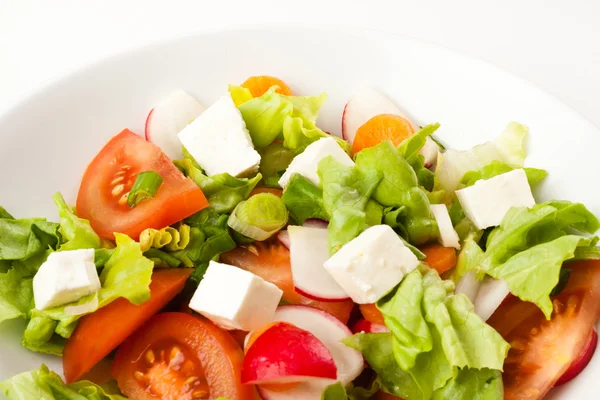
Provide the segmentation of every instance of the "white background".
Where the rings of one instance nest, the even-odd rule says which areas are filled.
[[[496,64],[532,82],[574,108],[600,127],[600,1],[590,0],[418,0],[413,1],[387,0],[336,1],[318,0],[284,0],[270,1],[252,0],[230,1],[210,0],[182,1],[68,1],[54,0],[36,1],[0,0],[0,114],[38,88],[71,71],[100,59],[147,43],[222,27],[270,23],[285,24],[348,25],[402,34],[443,45]]]

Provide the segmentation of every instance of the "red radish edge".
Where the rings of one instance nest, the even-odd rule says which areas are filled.
[[[277,236],[276,236],[280,243],[289,250],[290,248],[290,242],[289,233],[286,231],[288,230],[282,230],[277,233]]]
[[[151,142],[151,140],[149,136],[149,128],[148,130],[150,120],[154,110],[154,109],[155,108],[151,109],[146,119],[145,124],[145,139],[150,142]]]
[[[350,297],[336,298],[324,298],[313,295],[302,290],[295,286],[294,285],[294,290],[300,294],[304,296],[313,300],[324,302],[341,302],[350,299]]]
[[[327,228],[328,226],[328,222],[321,219],[311,218],[306,220],[302,226],[306,227],[323,228]]]
[[[559,378],[555,385],[555,386],[559,386],[564,384],[570,381],[579,375],[585,368],[591,360],[594,354],[597,347],[598,341],[598,335],[596,331],[592,329],[589,340],[583,350],[578,359],[573,362],[569,367],[565,373]]]
[[[354,334],[363,332],[368,333],[385,333],[390,332],[386,326],[382,324],[373,323],[365,319],[359,319],[352,327],[351,329]]]
[[[320,398],[323,391],[330,383],[334,383],[336,381],[320,380],[315,380],[304,382],[293,388],[279,392],[268,390],[259,386],[256,387],[259,394],[263,400],[289,400],[301,398],[304,399]],[[324,343],[330,350],[338,368],[338,377],[341,373],[345,378],[342,384],[346,385],[357,377],[364,367],[364,360],[359,352],[356,353],[356,360],[346,357],[340,360],[335,358],[338,354],[339,350],[334,352],[328,343],[332,346],[345,346],[337,340],[329,340],[322,338],[310,329],[306,329],[313,334]],[[311,312],[317,317],[321,317],[332,323],[335,327],[348,336],[353,335],[349,328],[336,318],[328,313],[311,307],[299,305],[286,305],[278,307],[273,320],[278,320],[278,313],[289,313],[290,310],[298,310],[299,313]],[[302,329],[305,322],[307,320],[306,315],[299,315],[293,318],[284,316],[280,318],[286,322],[294,324],[298,326]],[[325,325],[321,323],[319,324],[314,324],[317,330]],[[343,347],[344,351],[348,350],[354,354],[355,351],[348,347]],[[357,361],[353,368],[348,368],[348,362],[352,366]],[[298,318],[296,322],[291,319]],[[321,337],[323,333],[321,330]]]
[[[308,331],[286,322],[280,322],[273,325],[263,332],[254,342],[245,355],[240,381],[244,384],[264,384],[300,382],[315,379],[337,379],[337,369],[329,348],[314,335]]]

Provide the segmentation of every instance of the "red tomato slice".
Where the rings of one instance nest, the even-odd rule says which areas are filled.
[[[112,373],[123,393],[131,399],[142,400],[173,400],[214,399],[222,397],[232,400],[254,400],[254,386],[241,384],[241,372],[243,361],[243,353],[240,347],[230,335],[210,322],[185,313],[171,312],[156,315],[121,345],[116,354],[113,366]]]
[[[350,300],[335,302],[325,302],[311,299],[300,294],[294,288],[291,270],[289,250],[277,242],[258,242],[254,244],[246,247],[239,247],[228,252],[221,254],[220,258],[221,262],[236,266],[251,272],[276,285],[284,292],[282,300],[290,304],[297,304],[309,306],[320,309],[333,315],[346,324],[350,316],[354,303]]]
[[[163,228],[179,221],[206,207],[208,203],[200,188],[190,179],[184,176],[158,147],[126,129],[110,140],[88,166],[83,177],[77,200],[77,210],[78,216],[89,220],[92,227],[102,238],[114,239],[114,232],[124,233],[136,240],[143,229],[150,228]],[[139,172],[154,170],[164,179],[154,198],[143,201],[131,209],[127,204],[127,197]]]
[[[600,261],[587,261],[570,264],[572,271],[568,284],[560,294],[553,298],[554,311],[551,320],[547,321],[538,307],[531,303],[524,302],[513,296],[509,296],[487,322],[499,332],[512,346],[505,362],[503,375],[506,400],[527,400],[542,399],[571,365],[582,353],[589,340],[589,335],[600,314]]]
[[[181,268],[177,269],[162,269],[153,271],[152,280],[150,286],[151,296],[150,300],[138,306],[134,305],[124,298],[120,298],[91,314],[82,317],[72,335],[66,343],[63,355],[63,368],[67,383],[77,381],[95,365],[105,357],[145,322],[161,309],[183,289],[185,282],[193,270]]]

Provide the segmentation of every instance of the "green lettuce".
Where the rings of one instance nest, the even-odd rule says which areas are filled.
[[[408,162],[415,172],[420,186],[429,191],[433,190],[435,183],[435,174],[430,170],[424,166],[424,156],[418,153],[425,144],[428,137],[432,135],[441,125],[437,123],[435,124],[431,124],[424,127],[413,135],[406,139],[398,145],[398,150],[404,159]]]
[[[48,341],[56,339],[51,333],[49,327],[54,326],[53,332],[64,338],[69,338],[81,317],[107,305],[118,298],[122,297],[137,305],[141,304],[150,299],[150,291],[149,287],[154,263],[143,256],[139,243],[122,234],[116,233],[115,237],[117,246],[112,255],[106,263],[100,275],[101,288],[97,294],[92,294],[84,297],[77,302],[41,311],[36,309],[25,330],[22,344],[26,347],[36,351],[51,352],[46,350],[44,344]],[[68,307],[88,305],[84,312],[74,314],[69,311]],[[53,355],[57,353],[56,346],[51,342],[49,346]]]
[[[495,161],[518,168],[522,167],[526,156],[525,149],[525,144],[528,133],[528,127],[511,121],[500,136],[494,140],[476,146],[469,150],[459,150],[449,149],[439,156],[435,174],[439,182],[440,187],[445,191],[446,195],[445,201],[449,202],[458,188],[461,181],[467,172],[472,171],[478,171]]]
[[[466,173],[461,179],[460,184],[466,187],[474,184],[478,181],[492,178],[499,175],[512,171],[512,170],[522,168],[520,167],[514,167],[496,160],[491,163],[478,170],[470,171]],[[530,186],[533,186],[541,182],[548,174],[545,170],[533,168],[523,168],[526,174]]]
[[[380,388],[379,380],[375,379],[368,388],[359,386],[355,386],[351,383],[345,386],[340,382],[335,383],[328,386],[327,387],[322,394],[321,400],[370,400]]]
[[[60,220],[60,231],[62,238],[61,244],[59,247],[59,251],[94,248],[93,249],[102,247],[100,238],[92,228],[87,220],[77,217],[71,209],[66,203],[59,191],[53,195],[53,199],[58,209]]]
[[[396,148],[389,141],[385,141],[376,146],[363,150],[356,155],[356,168],[364,173],[376,171],[383,177],[373,193],[373,199],[384,206],[397,208],[404,207],[403,211],[398,211],[397,230],[407,241],[413,244],[422,244],[439,237],[439,231],[435,220],[431,213],[429,199],[425,191],[419,187],[418,177],[412,167]]]
[[[297,224],[302,225],[307,219],[316,218],[329,221],[331,217],[327,211],[323,199],[323,191],[314,185],[307,179],[301,175],[296,173],[291,176],[290,180],[283,193],[282,198],[293,219]]]
[[[262,178],[261,173],[252,178],[236,178],[227,173],[218,174],[210,177],[206,176],[203,171],[195,166],[192,159],[186,158],[182,160],[175,160],[174,163],[183,173],[183,174],[191,179],[201,188],[209,203],[210,208],[214,209],[217,213],[228,213],[232,211],[239,202],[246,199],[254,188]]]
[[[58,245],[60,238],[58,232],[59,225],[40,218],[22,219],[4,218],[0,218],[0,260],[12,261],[13,260],[23,260],[50,249],[54,249]]]
[[[499,400],[503,399],[503,388],[501,372],[497,370],[483,369],[479,370],[470,368],[456,369],[443,386],[433,392],[424,387],[420,387],[410,375],[401,369],[394,357],[393,343],[394,338],[392,333],[376,333],[372,334],[360,333],[344,339],[343,343],[361,352],[369,364],[377,374],[383,391],[407,400],[450,400]],[[431,360],[429,364],[422,364],[424,371],[431,370],[431,375],[440,374],[448,376],[445,368],[441,365],[435,364],[435,360]]]
[[[487,239],[485,254],[479,263],[480,270],[497,279],[505,280],[512,294],[524,300],[536,303],[549,320],[552,312],[552,305],[549,295],[558,282],[561,267],[564,262],[575,257],[578,248],[595,244],[595,239],[572,234],[573,229],[586,233],[595,233],[600,227],[598,219],[581,204],[564,201],[551,201],[528,208],[523,207],[509,209],[500,225],[491,232]]]
[[[373,169],[362,170],[356,167],[347,167],[335,160],[331,155],[319,161],[318,172],[323,190],[323,201],[325,209],[331,217],[328,227],[329,237],[329,248],[331,255],[337,251],[345,244],[352,240],[368,227],[366,209],[368,201],[381,179],[380,173]]]
[[[269,187],[280,188],[279,181],[282,176],[294,157],[294,153],[290,150],[285,148],[282,143],[275,142],[259,151],[261,159],[259,167],[259,172],[262,176],[262,181],[263,185]]]
[[[28,399],[53,400],[127,400],[114,389],[108,387],[108,385],[102,386],[97,385],[89,381],[81,381],[66,385],[62,380],[59,375],[51,371],[43,364],[38,370],[22,373],[0,383],[0,391],[10,400],[23,400]]]
[[[478,371],[483,369],[502,370],[503,365],[509,346],[497,332],[483,321],[474,313],[473,306],[465,295],[455,295],[453,282],[442,280],[436,272],[425,267],[421,267],[407,275],[397,289],[377,302],[377,306],[383,314],[386,326],[392,331],[387,337],[379,336],[383,343],[375,343],[376,337],[354,335],[356,339],[348,339],[345,343],[363,352],[370,365],[380,374],[377,365],[381,365],[382,374],[380,378],[384,389],[396,395],[410,399],[429,399],[435,392],[448,386],[460,370]]]

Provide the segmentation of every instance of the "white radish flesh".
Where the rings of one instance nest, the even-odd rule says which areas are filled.
[[[445,247],[453,247],[458,250],[460,249],[459,237],[452,224],[447,207],[443,204],[434,204],[430,206],[433,215],[438,225],[438,228],[440,232],[440,238],[441,244]]]
[[[290,255],[292,275],[294,284],[296,290],[309,297],[317,300],[328,301],[342,301],[349,298],[345,291],[339,285],[322,265],[329,259],[328,236],[328,229],[302,226],[289,226],[288,231],[290,242]]]
[[[172,159],[182,158],[182,145],[177,135],[182,129],[201,114],[205,109],[199,102],[182,90],[177,90],[150,111],[146,121],[145,134],[146,140],[155,144],[161,148],[164,153]]]
[[[482,281],[481,285],[474,303],[475,313],[481,317],[485,321],[491,317],[491,316],[501,304],[510,292],[507,283],[503,280],[498,280],[491,278],[487,278]]]
[[[364,361],[361,353],[342,344],[341,340],[353,334],[340,320],[325,312],[308,306],[292,305],[278,307],[272,321],[281,321],[290,323],[310,332],[328,347],[337,367],[337,380],[346,385],[358,377],[364,368]],[[273,391],[257,387],[259,393],[263,400],[320,400],[323,390],[329,385],[336,381],[324,379],[317,381],[307,381],[285,391]]]

